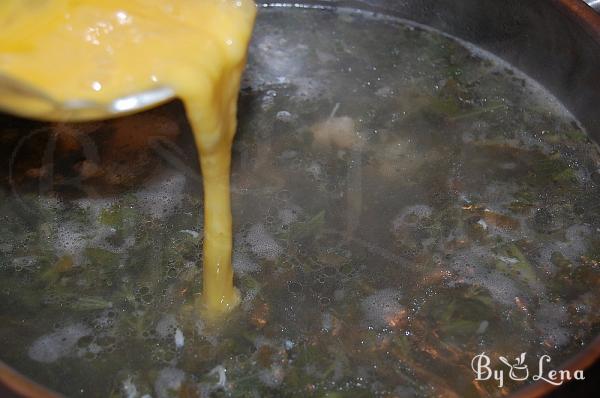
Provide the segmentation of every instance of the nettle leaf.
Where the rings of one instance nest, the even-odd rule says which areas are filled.
[[[289,234],[290,239],[295,240],[302,240],[312,236],[316,236],[321,233],[323,227],[325,223],[325,210],[322,210],[313,217],[307,221],[303,222],[298,222],[294,223],[290,229]]]

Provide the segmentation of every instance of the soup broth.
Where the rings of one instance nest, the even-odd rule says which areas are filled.
[[[554,366],[578,351],[599,332],[600,190],[600,156],[576,120],[547,92],[509,65],[460,41],[403,21],[349,10],[269,9],[260,11],[239,101],[239,126],[233,149],[232,198],[234,230],[233,264],[242,302],[221,325],[209,325],[194,309],[200,290],[203,225],[201,181],[193,139],[179,102],[129,118],[97,123],[47,124],[2,116],[2,157],[7,160],[0,198],[0,358],[34,380],[68,396],[129,397],[433,396],[460,397],[499,396],[527,384],[508,380],[501,389],[494,380],[474,382],[471,360],[481,352],[513,359],[526,351],[526,363],[535,368],[542,354],[551,355]]]

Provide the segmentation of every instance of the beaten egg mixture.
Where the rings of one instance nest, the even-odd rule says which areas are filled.
[[[106,104],[118,98],[160,87],[169,87],[183,102],[194,133],[202,170],[205,201],[203,279],[204,304],[210,314],[217,314],[234,307],[239,300],[237,291],[233,286],[233,273],[231,263],[232,242],[229,182],[231,146],[236,127],[237,96],[257,7],[252,0],[26,0],[1,0],[0,7],[0,78],[8,78],[41,93],[41,98],[30,99],[4,92],[0,96],[0,108],[22,116],[52,120],[65,118],[57,109],[57,104],[78,101]]]

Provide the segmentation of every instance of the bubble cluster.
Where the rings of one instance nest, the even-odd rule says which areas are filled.
[[[404,306],[400,304],[401,294],[398,290],[389,288],[377,291],[363,299],[361,303],[361,308],[363,312],[364,321],[367,326],[382,328],[389,326],[399,321],[398,317],[403,317],[406,310]]]
[[[186,177],[180,173],[170,172],[160,177],[160,178],[145,185],[143,190],[138,191],[135,195],[138,201],[139,206],[151,216],[157,219],[161,219],[172,213],[180,205],[183,200],[183,194],[186,183]]]
[[[273,364],[270,368],[261,370],[259,374],[259,378],[262,383],[271,388],[275,388],[280,385],[283,381],[285,376],[285,372],[282,366],[278,364]]]
[[[295,117],[290,112],[283,110],[285,111],[281,111],[277,112],[276,116],[277,120],[281,121],[282,122],[289,123],[295,120]]]
[[[449,282],[449,286],[453,286],[464,283],[476,286],[480,286],[486,288],[495,300],[506,305],[515,306],[515,299],[521,292],[514,280],[498,271],[489,269],[486,264],[496,256],[489,249],[474,244],[470,249],[454,254],[449,257],[450,265],[456,276],[455,279]]]
[[[37,258],[33,256],[24,256],[22,257],[13,257],[12,260],[12,268],[17,272],[23,271],[25,269],[31,269],[31,268],[36,266],[37,262]]]
[[[245,241],[249,246],[253,254],[260,258],[272,260],[276,259],[283,251],[282,247],[278,244],[263,224],[254,224],[249,230],[246,236]]]
[[[591,228],[587,225],[576,224],[567,228],[565,232],[565,241],[555,240],[543,243],[540,248],[538,258],[544,264],[552,265],[552,257],[554,253],[560,253],[560,254],[574,263],[576,263],[588,248],[587,245],[589,238],[592,234]]]
[[[159,320],[156,324],[155,329],[156,333],[159,337],[164,339],[171,338],[175,335],[175,333],[179,326],[177,321],[175,315],[171,314],[164,314]]]
[[[278,210],[278,217],[280,222],[282,226],[288,226],[293,223],[297,221],[299,217],[302,212],[301,208],[298,206],[289,206],[291,207],[286,207]]]
[[[251,259],[248,255],[244,253],[238,248],[236,248],[233,253],[232,260],[232,264],[236,275],[242,276],[248,273],[256,272],[260,269],[259,265]]]
[[[156,394],[157,398],[172,398],[172,391],[178,391],[183,383],[186,376],[184,371],[171,367],[161,369],[154,383],[154,390]]]
[[[402,228],[406,224],[415,224],[420,222],[426,218],[431,217],[433,211],[431,207],[427,205],[421,204],[416,205],[408,206],[392,221],[393,230],[397,231]]]
[[[554,303],[543,300],[535,313],[535,323],[541,333],[541,338],[542,342],[545,340],[554,346],[562,346],[569,342],[571,338],[571,331],[566,327],[568,318],[567,307],[561,302]]]
[[[38,362],[47,363],[54,362],[61,358],[74,354],[76,345],[80,338],[91,334],[91,330],[86,326],[82,324],[73,324],[59,329],[52,333],[41,336],[32,343],[28,350],[28,354],[31,359]]]

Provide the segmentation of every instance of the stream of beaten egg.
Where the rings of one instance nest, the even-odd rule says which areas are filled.
[[[54,104],[75,100],[108,103],[117,98],[159,87],[171,87],[184,103],[198,149],[203,177],[204,201],[203,300],[209,314],[219,314],[235,306],[240,299],[233,285],[233,273],[231,264],[232,236],[229,183],[231,147],[236,128],[237,96],[257,7],[252,0],[174,0],[157,2],[153,0],[40,0],[36,1],[4,0],[0,4],[0,74],[16,79],[48,96],[49,100],[29,100],[5,92],[0,94],[0,108],[25,117],[50,120],[65,119],[57,113]]]

